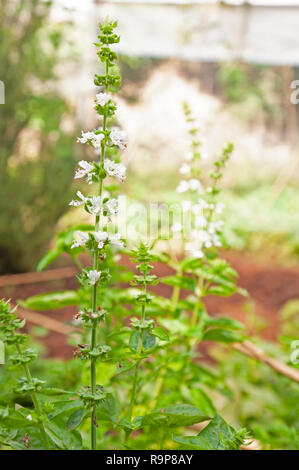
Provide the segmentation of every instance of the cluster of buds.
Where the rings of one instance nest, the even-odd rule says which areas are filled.
[[[76,315],[75,313],[74,320],[77,321],[83,321],[87,323],[91,323],[95,321],[103,321],[106,317],[108,314],[108,312],[100,306],[99,306],[97,310],[97,312],[93,312],[91,308],[87,309],[87,308],[80,310]]]
[[[145,349],[147,349],[155,344],[155,336],[151,334],[154,327],[154,322],[152,319],[146,318],[146,306],[152,302],[153,297],[147,291],[147,285],[156,285],[159,281],[156,275],[149,274],[153,267],[151,263],[156,259],[150,252],[148,247],[141,242],[137,250],[133,250],[131,253],[133,256],[132,261],[138,265],[136,267],[140,274],[134,275],[133,280],[131,284],[134,285],[140,286],[140,293],[138,293],[135,300],[137,304],[141,305],[141,313],[140,318],[132,317],[131,320],[131,326],[134,330],[131,335],[130,344],[132,349],[136,349],[139,354]]]
[[[103,387],[99,385],[98,384],[93,392],[90,387],[85,387],[81,390],[78,391],[78,395],[82,400],[86,408],[90,408],[94,406],[99,406],[107,397],[107,393],[105,392]]]
[[[153,328],[154,326],[154,321],[151,319],[149,319],[141,320],[135,317],[132,317],[130,321],[133,328],[140,329],[146,329],[148,330]]]
[[[79,358],[83,360],[90,360],[92,359],[104,361],[108,359],[108,355],[111,350],[110,346],[105,345],[97,346],[99,347],[92,348],[87,344],[78,344],[78,348],[74,351],[74,356]]]

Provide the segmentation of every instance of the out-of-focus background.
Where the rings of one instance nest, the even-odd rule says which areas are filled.
[[[74,142],[81,129],[92,128],[96,123],[96,116],[92,106],[96,88],[93,84],[93,73],[99,69],[93,44],[96,38],[98,21],[107,17],[118,18],[121,41],[118,47],[123,84],[119,96],[118,123],[127,131],[129,145],[124,158],[129,166],[129,180],[125,191],[136,200],[166,202],[170,199],[180,177],[178,171],[188,147],[188,142],[182,107],[183,100],[189,102],[201,130],[202,150],[206,158],[203,164],[208,168],[214,155],[230,140],[235,143],[235,153],[225,176],[225,199],[230,206],[226,214],[230,243],[234,249],[253,252],[257,256],[295,263],[299,251],[298,176],[298,107],[290,101],[296,90],[290,86],[299,76],[299,41],[297,32],[299,24],[299,2],[271,0],[225,2],[211,1],[69,1],[1,0],[1,79],[5,87],[5,104],[0,105],[1,121],[0,270],[3,274],[32,270],[57,229],[69,222],[67,205],[72,191],[71,186],[75,162],[84,153]]]
[[[1,1],[1,78],[5,88],[5,103],[0,105],[1,146],[0,151],[0,274],[24,273],[34,271],[38,261],[57,233],[75,223],[85,221],[77,211],[69,210],[68,203],[78,185],[73,185],[74,167],[85,151],[75,141],[81,130],[92,129],[97,123],[93,102],[97,89],[93,83],[93,74],[101,69],[94,48],[99,22],[107,17],[118,19],[121,42],[117,47],[122,77],[122,87],[118,97],[117,123],[128,133],[128,148],[123,156],[129,172],[127,184],[121,189],[131,201],[146,203],[170,203],[176,201],[176,188],[181,176],[178,171],[188,150],[188,135],[182,108],[183,101],[188,102],[198,123],[202,144],[203,166],[208,171],[214,158],[228,140],[236,144],[233,157],[225,173],[223,199],[226,204],[225,219],[225,235],[232,250],[228,255],[241,276],[241,281],[257,301],[259,314],[267,320],[266,336],[276,337],[279,321],[276,313],[288,300],[299,297],[299,269],[297,265],[299,253],[299,188],[298,106],[292,102],[292,93],[296,97],[296,81],[299,77],[299,2],[260,1],[244,2],[190,1],[87,1],[75,3],[67,0],[42,1],[30,0]],[[28,292],[19,291],[17,295],[24,297]],[[29,290],[39,289],[39,284]]]
[[[222,310],[246,322],[251,332],[275,343],[298,333],[299,293],[299,145],[299,108],[296,104],[296,82],[299,78],[299,1],[285,0],[219,1],[213,0],[107,1],[93,0],[75,1],[0,0],[0,78],[5,92],[0,107],[0,295],[17,300],[42,292],[74,286],[73,269],[63,260],[54,265],[55,271],[34,275],[38,261],[59,231],[86,220],[67,206],[78,186],[72,182],[77,160],[85,156],[83,146],[76,145],[76,136],[98,124],[92,101],[98,89],[93,85],[93,75],[101,69],[92,43],[96,40],[98,22],[106,18],[117,19],[121,41],[117,48],[123,87],[116,99],[118,106],[117,123],[128,133],[128,146],[123,160],[128,167],[128,182],[122,190],[130,201],[146,203],[170,203],[176,201],[175,189],[181,177],[178,171],[188,150],[188,136],[181,102],[188,102],[199,125],[204,158],[203,165],[208,172],[214,158],[228,141],[234,141],[235,150],[223,181],[224,190],[221,196],[225,204],[225,236],[230,247],[222,253],[240,274],[240,285],[249,291],[252,300],[246,303],[237,296],[222,300],[208,299],[210,311]],[[52,334],[45,333],[44,343],[48,356],[70,357],[71,351],[55,323],[46,323]],[[243,409],[244,416],[263,412],[263,403],[272,399],[273,410],[281,405],[269,392],[260,397],[259,410]],[[68,309],[49,312],[49,319],[70,320]],[[238,363],[229,362],[236,375],[241,374]],[[27,317],[35,325],[40,321],[29,313]],[[290,409],[294,398],[290,391]],[[256,373],[246,368],[248,375]]]

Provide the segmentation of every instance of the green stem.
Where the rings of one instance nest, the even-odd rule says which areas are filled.
[[[141,362],[140,358],[136,363],[134,375],[133,384],[130,403],[129,408],[128,418],[131,423],[133,408],[135,403],[136,397],[136,393],[138,376],[139,366]],[[142,351],[143,335],[143,331],[144,330],[140,329],[139,334],[137,350],[137,354],[139,355]],[[141,320],[144,321],[145,319],[145,304],[142,304],[141,311]],[[145,295],[147,291],[146,286],[146,273],[144,273],[144,278],[143,291]]]
[[[41,421],[42,411],[36,393],[32,390],[31,395],[32,400],[37,416],[38,414],[39,421],[40,419]],[[41,433],[45,446],[46,450],[50,450],[50,443],[42,422],[40,421],[40,425],[39,423]],[[32,378],[30,370],[28,364],[24,363],[23,366],[24,371],[29,385],[33,385],[32,382]],[[16,348],[19,354],[22,355],[22,351],[18,343],[16,343]]]
[[[180,295],[180,286],[175,286],[173,289],[172,297],[171,299],[172,303],[172,307],[173,311],[175,311],[177,307]],[[180,273],[175,273],[178,274]]]
[[[203,291],[204,287],[204,280],[200,277],[198,280],[198,298],[193,310],[190,323],[191,328],[196,326],[198,323],[198,316],[199,310],[202,304]],[[189,361],[189,357],[188,356],[190,353],[192,349],[196,344],[197,343],[197,339],[196,338],[192,338],[188,341],[186,351],[186,356],[181,369],[180,374],[183,378],[184,373]]]
[[[133,410],[133,408],[135,404],[136,397],[137,383],[138,379],[139,365],[141,361],[142,360],[138,360],[136,364],[135,369],[133,381],[133,385],[132,390],[130,403],[128,417],[129,421],[131,422]]]
[[[96,404],[94,403],[92,407],[91,422],[91,449],[96,451],[97,445],[97,438],[96,433],[97,427]],[[95,395],[96,389],[96,359],[92,359],[90,365],[91,392]],[[92,312],[96,314],[98,306],[97,297],[97,291],[98,283],[96,282],[92,288]],[[97,323],[98,322],[94,321],[92,326],[91,337],[91,348],[92,350],[96,348],[97,340]],[[93,269],[98,271],[99,263],[99,252],[97,248],[94,253],[93,260]],[[103,165],[104,161],[105,153],[105,145],[104,140],[101,145],[100,165]],[[99,189],[98,194],[102,200],[103,184],[103,180],[101,179],[99,183]],[[95,222],[95,230],[98,230],[100,226],[100,215],[96,215]],[[102,130],[105,131],[107,123],[107,117],[106,112],[103,117],[103,121]],[[108,61],[106,64],[106,75],[108,75],[109,69]],[[105,92],[107,91],[107,87],[105,87]]]

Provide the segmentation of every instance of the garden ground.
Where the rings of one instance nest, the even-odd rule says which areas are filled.
[[[239,273],[239,286],[245,288],[250,295],[250,301],[239,294],[235,294],[227,298],[223,298],[211,295],[205,301],[210,314],[220,314],[232,317],[246,324],[248,333],[253,335],[261,332],[262,338],[275,341],[280,331],[280,311],[286,302],[299,296],[299,267],[283,267],[273,262],[258,262],[249,256],[235,252],[230,252],[222,254]],[[48,281],[24,283],[22,273],[19,277],[19,284],[9,285],[9,279],[8,275],[0,289],[0,297],[10,298],[13,302],[41,293],[76,288],[76,280],[72,277],[63,277]],[[72,357],[73,347],[67,343],[67,335],[49,330],[47,334],[43,335],[40,339],[45,347],[45,353],[47,357],[57,357],[65,359]],[[56,310],[50,310],[46,312],[41,312],[42,315],[64,323],[70,323],[76,311],[76,307],[67,307]],[[171,295],[172,288],[161,283],[153,289],[159,295]],[[155,269],[156,274],[160,277],[171,274],[170,269],[158,263]],[[123,258],[122,263],[132,268],[131,263],[127,258]],[[29,320],[27,325],[32,326]]]

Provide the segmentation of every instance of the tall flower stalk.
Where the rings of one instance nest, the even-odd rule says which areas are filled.
[[[83,132],[78,142],[90,145],[99,157],[99,161],[88,162],[84,160],[79,162],[79,167],[74,178],[85,178],[88,183],[97,185],[97,194],[93,196],[84,196],[81,192],[77,191],[78,199],[71,201],[70,206],[83,206],[88,213],[94,216],[94,232],[77,232],[77,236],[73,243],[73,247],[85,246],[93,257],[92,267],[84,268],[79,278],[81,284],[91,286],[91,307],[80,311],[76,317],[81,318],[90,329],[90,345],[80,345],[78,355],[83,359],[90,360],[90,388],[80,392],[80,396],[91,411],[91,449],[95,450],[97,446],[96,430],[98,425],[96,413],[98,404],[106,397],[104,389],[96,384],[96,368],[98,360],[106,360],[110,350],[110,346],[98,344],[98,327],[108,313],[99,306],[99,287],[105,284],[109,278],[109,271],[101,269],[101,263],[105,258],[109,245],[124,246],[119,234],[109,234],[108,229],[112,215],[118,212],[118,200],[104,193],[104,181],[107,176],[115,177],[118,181],[123,182],[126,176],[126,169],[121,163],[109,158],[107,150],[115,148],[124,149],[126,146],[124,132],[117,128],[110,128],[108,121],[114,114],[116,110],[116,106],[109,93],[120,85],[120,76],[113,72],[117,58],[116,53],[111,49],[111,45],[118,43],[120,38],[114,31],[117,23],[108,21],[104,24],[100,24],[100,33],[96,45],[99,49],[97,54],[105,70],[103,75],[95,75],[94,84],[102,88],[95,98],[95,109],[102,122],[100,128],[87,132]]]
[[[146,351],[152,348],[155,344],[156,340],[153,334],[154,320],[146,318],[146,306],[152,302],[152,297],[147,290],[147,285],[155,285],[159,282],[156,275],[150,274],[153,267],[150,263],[154,261],[154,257],[145,244],[141,242],[137,250],[133,250],[131,253],[133,256],[132,262],[138,263],[136,267],[139,272],[139,274],[134,275],[132,285],[140,286],[140,294],[137,295],[136,299],[136,303],[140,308],[140,318],[135,317],[131,318],[131,326],[133,329],[130,339],[130,346],[135,354],[135,366],[131,396],[129,407],[128,418],[131,423],[131,421],[136,398],[136,394],[138,382],[138,377],[139,367],[142,359],[146,357]]]

